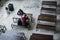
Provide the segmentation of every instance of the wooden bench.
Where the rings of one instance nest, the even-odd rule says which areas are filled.
[[[33,34],[30,36],[30,40],[53,40],[53,35],[49,35],[39,34]]]
[[[38,16],[38,20],[47,21],[52,22],[56,22],[56,16],[44,14],[42,14]]]
[[[32,16],[32,14],[27,14],[27,16]]]

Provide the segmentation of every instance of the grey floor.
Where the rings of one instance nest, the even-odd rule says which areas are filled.
[[[40,13],[41,4],[41,0],[39,1],[40,0],[36,1],[38,0],[33,1],[35,0],[29,0],[31,1],[27,0],[16,1],[18,0],[14,1],[7,1],[2,8],[1,6],[0,9],[0,25],[5,25],[8,31],[15,31],[20,32],[24,32],[26,36],[28,39],[29,40],[31,34],[34,33],[43,34],[54,35],[54,40],[60,40],[60,33],[54,33],[53,31],[41,29],[40,30],[36,32],[36,30],[37,18]],[[17,27],[16,27],[12,29],[11,25],[13,21],[12,22],[12,17],[17,16],[17,12],[20,8],[21,9],[26,13],[32,13],[33,15],[34,20],[35,18],[34,26],[31,26],[34,28],[31,30],[29,30],[25,28]],[[5,9],[5,7],[7,7],[9,3],[13,3],[14,5],[14,11],[9,13],[11,14],[9,15],[8,15]],[[58,20],[57,23],[58,21],[57,26],[57,30],[59,30],[60,32],[60,26],[59,28],[60,24]],[[58,14],[57,19],[59,19],[60,19],[59,16],[60,18],[60,15],[58,13],[57,16]],[[1,38],[1,40],[2,40],[2,39]]]

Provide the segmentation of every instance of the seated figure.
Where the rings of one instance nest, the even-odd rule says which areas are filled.
[[[23,26],[27,26],[28,17],[25,13],[21,18],[22,24]]]

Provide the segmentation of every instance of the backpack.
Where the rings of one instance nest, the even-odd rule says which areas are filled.
[[[18,25],[22,25],[21,19],[18,19]]]

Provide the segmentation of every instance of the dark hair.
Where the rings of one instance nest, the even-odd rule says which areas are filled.
[[[22,9],[19,9],[19,11],[22,11]]]
[[[8,7],[5,7],[6,10],[8,10]]]
[[[25,16],[27,16],[26,13]]]

